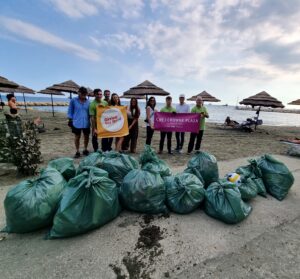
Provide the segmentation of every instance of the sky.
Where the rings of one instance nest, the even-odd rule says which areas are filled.
[[[109,89],[120,94],[147,79],[172,94],[175,100],[183,93],[188,97],[199,93],[204,90],[222,100],[222,104],[235,104],[245,98],[264,90],[283,102],[285,106],[289,102],[300,98],[300,0],[294,0],[105,0],[1,0],[0,17],[0,75],[28,87],[39,90],[51,85],[71,79],[81,85],[93,88]]]

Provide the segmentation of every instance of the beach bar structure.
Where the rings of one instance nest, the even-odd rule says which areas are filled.
[[[60,95],[64,96],[65,95],[61,92],[53,90],[47,88],[45,89],[38,92],[38,93],[42,94],[51,95],[52,112],[53,118],[54,116],[54,110],[53,95],[57,95],[56,96]]]
[[[147,80],[144,81],[136,86],[132,87],[128,90],[123,93],[123,97],[126,96],[132,96],[130,97],[136,96],[134,97],[141,96],[146,96],[146,100],[148,100],[148,96],[166,96],[170,95],[170,93],[165,91],[165,90],[157,86],[151,82]]]
[[[205,102],[218,102],[222,101],[218,99],[207,92],[206,91],[202,91],[202,92],[187,99],[189,101],[196,101],[197,97],[202,97],[202,100]]]
[[[80,87],[78,84],[71,80],[69,80],[64,82],[56,84],[55,84],[49,87],[47,87],[47,90],[52,90],[60,92],[65,92],[70,94],[70,99],[72,99],[72,93],[77,94]]]
[[[245,105],[249,105],[253,107],[251,108],[258,107],[257,113],[256,122],[258,121],[261,107],[283,108],[284,108],[284,106],[281,101],[278,100],[267,93],[268,92],[263,91],[257,94],[242,100],[240,103],[240,104]],[[255,130],[257,126],[258,125],[255,125]]]

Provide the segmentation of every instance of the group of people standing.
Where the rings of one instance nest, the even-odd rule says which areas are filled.
[[[81,154],[79,149],[81,134],[83,134],[84,140],[84,146],[83,155],[89,155],[88,146],[90,134],[92,130],[92,145],[95,152],[99,149],[97,125],[96,119],[98,106],[104,107],[109,106],[121,106],[121,102],[119,96],[115,93],[111,94],[110,90],[104,90],[104,92],[100,89],[95,89],[94,94],[95,98],[91,103],[87,97],[88,93],[86,87],[81,87],[78,93],[78,97],[71,99],[68,110],[68,124],[71,128],[75,136],[74,140],[76,151],[74,158],[79,158]],[[197,152],[200,148],[203,135],[205,128],[205,118],[209,117],[207,110],[204,106],[202,98],[198,97],[196,101],[196,105],[190,110],[190,106],[185,103],[185,95],[181,94],[179,97],[179,104],[174,107],[172,105],[172,97],[166,97],[166,105],[159,111],[170,113],[198,113],[201,115],[199,129],[199,133],[191,133],[188,146],[188,155],[195,149]],[[115,138],[115,150],[119,152],[124,152],[128,151],[132,153],[136,153],[137,142],[139,132],[138,121],[141,114],[137,98],[132,97],[127,108],[127,113],[129,133],[127,136]],[[154,97],[150,97],[146,106],[146,144],[151,145],[152,138],[154,133],[154,114],[156,111],[156,101]],[[160,134],[159,154],[163,153],[165,138],[167,138],[167,148],[169,154],[173,154],[172,147],[172,132],[162,132]],[[177,145],[175,151],[182,154],[185,138],[185,132],[175,132]],[[101,147],[102,151],[112,151],[113,138],[101,138]]]
[[[191,133],[190,136],[187,153],[190,154],[194,150],[199,151],[201,146],[202,138],[204,133],[205,127],[205,119],[209,117],[208,112],[206,108],[203,104],[203,99],[199,96],[196,100],[196,105],[190,111],[190,106],[185,103],[185,95],[181,94],[179,97],[179,103],[174,108],[172,105],[172,96],[166,96],[166,105],[159,112],[176,113],[200,113],[200,124],[198,133]],[[146,144],[151,145],[152,138],[154,133],[154,114],[157,110],[156,109],[156,101],[154,97],[152,97],[147,101],[146,116],[147,129],[146,134]],[[164,146],[165,139],[167,136],[167,145],[168,153],[172,155],[173,154],[172,147],[172,132],[165,132],[161,131],[160,134],[159,154],[162,154]],[[176,140],[177,145],[175,151],[182,154],[182,151],[185,139],[185,132],[175,132]]]
[[[121,106],[121,102],[119,96],[115,93],[111,94],[110,90],[104,90],[104,92],[100,89],[95,89],[93,93],[95,98],[91,103],[87,97],[88,93],[86,87],[81,87],[78,92],[78,97],[71,99],[68,110],[68,124],[71,128],[75,136],[75,140],[74,140],[76,151],[74,158],[79,158],[81,155],[80,150],[79,152],[81,133],[84,137],[84,149],[82,153],[84,155],[89,155],[88,146],[91,129],[92,131],[92,145],[95,152],[99,149],[97,126],[96,115],[97,117],[97,107],[99,106],[103,107],[110,106]],[[138,119],[140,115],[140,111],[137,99],[135,98],[131,98],[129,107],[127,105],[127,113],[129,129],[129,135],[115,138],[115,150],[119,152],[125,151],[129,149],[131,153],[135,153],[136,149],[138,134]],[[112,150],[112,147],[114,138],[101,138],[101,148],[103,152]]]

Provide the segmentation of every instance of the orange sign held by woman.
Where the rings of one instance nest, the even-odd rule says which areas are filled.
[[[97,109],[97,126],[98,138],[104,138],[121,137],[125,136],[129,134],[128,123],[126,108],[125,106],[107,106],[109,107],[98,106]]]

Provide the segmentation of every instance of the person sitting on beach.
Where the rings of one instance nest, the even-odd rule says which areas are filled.
[[[10,114],[13,115],[14,115],[18,114],[18,110],[16,100],[16,98],[14,94],[10,93],[11,94],[7,94],[6,97],[8,101],[8,105]]]
[[[108,103],[104,100],[102,100],[102,95],[103,97],[102,90],[100,89],[96,89],[93,91],[95,98],[90,104],[89,109],[89,114],[91,119],[92,129],[92,145],[95,153],[97,151],[99,147],[98,142],[98,137],[96,121],[97,107],[100,106],[104,107],[108,106]],[[103,147],[103,142],[102,145]]]
[[[168,152],[169,154],[173,154],[171,146],[172,140],[172,132],[167,132],[161,131],[160,136],[160,141],[159,150],[158,154],[162,154],[164,145],[165,138],[167,135],[167,146]],[[172,106],[172,98],[171,96],[167,96],[166,99],[166,106],[161,109],[160,112],[172,113],[176,113],[176,109],[173,107]]]
[[[118,94],[114,93],[111,95],[111,99],[110,104],[112,106],[121,106],[120,98],[119,98]],[[125,137],[116,137],[115,140],[115,150],[118,152],[122,151],[122,146],[124,138]]]
[[[186,95],[182,94],[180,95],[179,96],[179,103],[176,107],[176,112],[179,113],[189,113],[190,111],[190,107],[189,105],[185,103],[185,96]],[[185,133],[183,132],[176,132],[175,137],[176,135],[176,140],[177,146],[175,150],[180,153],[182,153],[183,144],[184,144]]]
[[[193,107],[191,111],[191,113],[199,113],[200,115],[200,121],[199,132],[197,133],[191,133],[189,142],[188,147],[188,155],[189,153],[190,155],[194,148],[195,147],[195,150],[198,151],[200,150],[202,140],[205,128],[205,119],[210,117],[206,108],[203,104],[203,100],[201,96],[198,96],[196,100],[196,106]],[[195,141],[195,140],[197,137],[196,144],[195,146]]]
[[[80,158],[80,152],[79,152],[81,132],[83,133],[84,137],[84,146],[83,155],[89,155],[87,148],[89,141],[90,128],[89,109],[90,102],[87,98],[88,92],[85,87],[80,87],[78,93],[78,97],[71,99],[69,106],[67,115],[69,120],[68,125],[72,129],[72,133],[74,133],[75,137],[74,143],[75,143],[76,152],[74,158]]]
[[[128,150],[130,144],[130,152],[132,153],[136,153],[137,142],[138,136],[138,122],[140,115],[140,109],[138,105],[138,101],[137,98],[133,97],[130,101],[130,106],[127,107],[127,113],[129,129],[129,133],[125,138],[123,143],[122,150],[124,151]]]
[[[151,145],[152,138],[154,133],[154,112],[158,110],[155,109],[156,104],[156,100],[154,97],[150,97],[147,103],[146,108],[146,120],[145,118],[146,126],[146,145]]]
[[[232,127],[236,127],[236,126],[240,124],[236,121],[234,120],[231,120],[229,116],[228,115],[225,120],[224,125]]]

